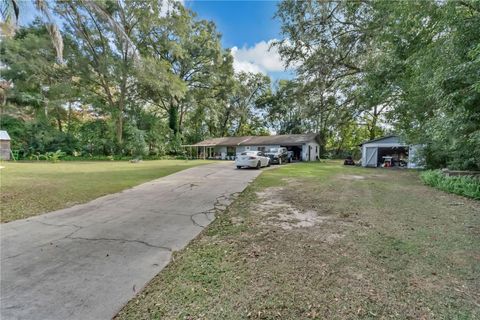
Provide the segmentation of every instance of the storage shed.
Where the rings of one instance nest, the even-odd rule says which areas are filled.
[[[233,160],[237,154],[248,150],[257,151],[267,151],[272,148],[284,147],[293,153],[293,160],[312,161],[319,159],[319,152],[320,148],[318,142],[318,134],[312,133],[307,134],[295,134],[283,135],[261,136],[251,136],[229,137],[216,138],[208,139],[193,145],[184,145],[185,149],[202,158],[227,159]]]
[[[11,140],[9,135],[7,131],[1,130],[0,131],[0,159],[3,160],[10,160],[11,154],[11,149],[10,144]]]
[[[419,156],[418,151],[421,147],[421,145],[410,145],[405,143],[399,136],[394,135],[391,135],[371,140],[360,144],[362,155],[361,162],[363,167],[375,167],[384,166],[386,162],[393,167],[401,167],[405,166],[409,168],[419,168],[423,167],[423,160]]]

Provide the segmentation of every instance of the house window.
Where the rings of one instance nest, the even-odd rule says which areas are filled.
[[[316,150],[315,148],[316,151],[316,154],[318,154],[318,146],[316,146]]]
[[[266,148],[265,146],[259,146],[258,148],[258,152],[259,151],[265,152]]]

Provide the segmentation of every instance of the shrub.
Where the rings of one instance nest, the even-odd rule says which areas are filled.
[[[184,156],[172,156],[166,155],[162,156],[158,155],[149,155],[137,157],[135,156],[109,155],[110,156],[102,155],[88,155],[70,156],[69,155],[62,157],[62,161],[126,161],[134,159],[151,160],[184,160],[188,159]],[[35,158],[30,159],[35,161]],[[44,155],[40,155],[41,158]]]
[[[424,183],[444,191],[468,197],[475,199],[480,200],[480,179],[475,177],[467,176],[447,176],[443,174],[440,170],[429,170],[425,171],[421,174],[421,178]]]
[[[126,154],[137,157],[141,157],[146,155],[148,149],[145,140],[145,131],[141,130],[136,127],[132,125],[126,125],[124,134],[125,132],[124,143],[123,148]]]
[[[47,160],[48,160],[55,163],[55,162],[59,162],[61,158],[65,156],[66,154],[67,153],[60,151],[62,150],[58,150],[55,152],[47,152],[45,155]]]
[[[130,160],[133,158],[131,156],[113,155],[78,155],[76,156],[66,156],[61,159],[64,161],[125,161]]]
[[[61,158],[65,157],[66,153],[60,150],[55,151],[57,152],[47,152],[43,154],[38,153],[40,152],[30,154],[28,158],[30,160],[37,160],[35,161],[45,160],[53,162],[59,162]]]

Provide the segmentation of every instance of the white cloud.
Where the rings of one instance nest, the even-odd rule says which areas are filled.
[[[242,72],[263,73],[267,73],[259,67],[259,66],[254,63],[246,61],[241,61],[237,60],[234,56],[233,68],[234,67],[235,72]]]
[[[236,72],[244,71],[247,72],[263,73],[283,71],[285,70],[284,64],[276,47],[270,47],[274,39],[267,41],[262,41],[257,43],[252,47],[245,47],[239,48],[235,46],[230,50],[234,58],[234,68]]]

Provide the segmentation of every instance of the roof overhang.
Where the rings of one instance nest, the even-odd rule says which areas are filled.
[[[312,134],[273,135],[275,136],[254,136],[232,137],[215,138],[202,141],[192,145],[182,145],[185,147],[226,147],[249,146],[265,146],[269,145],[282,146],[296,146],[311,143],[318,143],[318,134],[311,133]]]
[[[404,147],[409,147],[409,145],[408,144],[396,143],[366,143],[359,146],[361,146],[365,145],[365,146],[369,147],[386,148]]]

